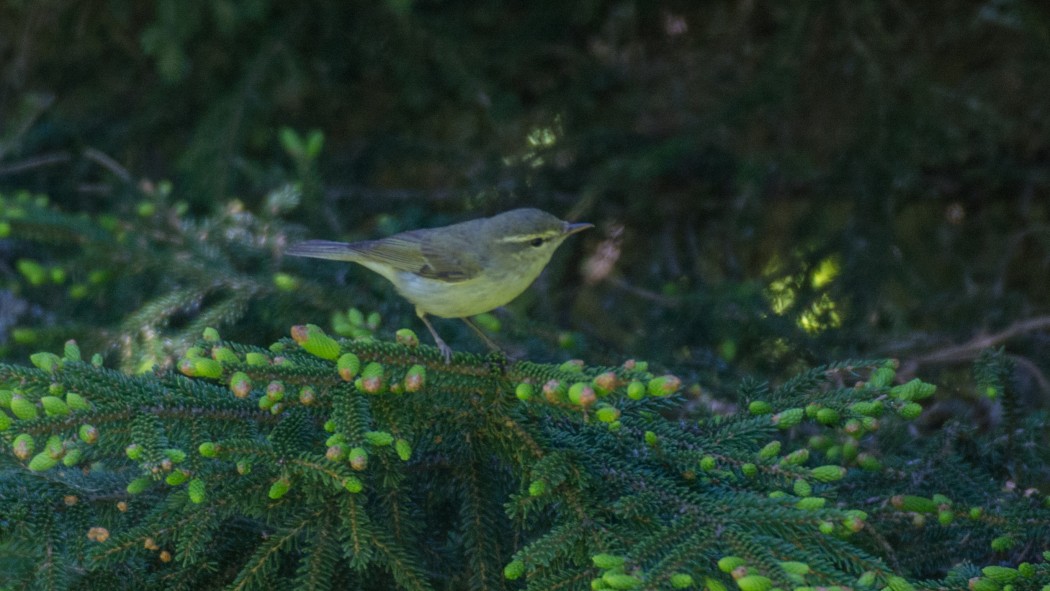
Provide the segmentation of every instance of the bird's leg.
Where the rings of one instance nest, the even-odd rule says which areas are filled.
[[[426,326],[431,334],[441,353],[447,366],[451,363],[452,350],[438,334],[426,316],[425,312],[417,309],[417,314]]]
[[[505,354],[500,346],[496,343],[485,333],[469,318],[465,317],[460,319],[477,334],[481,337],[481,338],[492,351]]]

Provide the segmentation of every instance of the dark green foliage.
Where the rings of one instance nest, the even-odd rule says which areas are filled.
[[[753,2],[313,2],[166,0],[0,1],[0,361],[16,364],[74,338],[97,356],[32,357],[37,369],[3,364],[1,388],[19,391],[18,412],[0,405],[0,588],[181,589],[290,587],[312,589],[667,588],[676,574],[712,588],[845,584],[855,589],[1000,589],[1013,571],[1015,591],[1035,590],[1047,580],[1047,434],[1050,177],[1047,173],[1048,13],[1032,0],[902,3],[860,0]],[[388,337],[390,327],[421,326],[382,278],[346,265],[282,260],[283,249],[298,238],[364,239],[486,215],[526,204],[599,226],[557,256],[535,287],[496,317],[498,340],[516,357],[613,365],[640,355],[681,374],[687,395],[657,396],[667,387],[640,366],[610,370],[638,380],[603,391],[593,379],[608,368],[536,364],[460,353],[447,368],[433,350],[366,341],[341,342],[362,361],[350,380],[288,340],[264,350],[293,324],[317,323],[344,337]],[[476,350],[456,322],[438,326],[457,351]],[[815,368],[831,359],[899,357],[900,365],[857,360]]]
[[[761,396],[770,411],[711,416],[687,423],[662,416],[680,400],[655,385],[669,381],[640,369],[540,365],[457,353],[448,366],[434,347],[398,345],[369,339],[340,342],[341,352],[356,354],[366,367],[360,375],[340,375],[336,362],[316,357],[287,339],[265,349],[218,340],[214,332],[177,365],[190,376],[221,357],[218,376],[192,378],[168,371],[134,377],[83,362],[72,344],[62,359],[33,356],[38,369],[0,365],[0,386],[15,394],[34,402],[49,394],[76,392],[88,406],[68,414],[7,421],[0,479],[0,546],[21,560],[3,567],[6,580],[48,588],[263,589],[289,585],[309,589],[588,589],[596,577],[608,584],[669,590],[674,575],[734,585],[718,561],[735,559],[734,577],[765,577],[785,589],[808,585],[852,585],[867,572],[875,589],[892,584],[941,589],[967,560],[978,565],[1038,563],[1014,588],[1032,590],[1050,580],[1050,567],[1039,557],[1050,534],[1047,497],[1002,486],[1012,470],[994,458],[1000,443],[985,441],[975,456],[969,443],[984,439],[976,430],[956,423],[921,441],[908,437],[909,422],[892,415],[933,393],[934,386],[917,381],[894,385],[892,364],[856,361],[815,369],[772,389],[749,385],[748,397]],[[19,434],[29,434],[42,454],[48,437],[60,442],[59,459],[81,450],[80,465],[29,472],[11,444]],[[568,385],[587,383],[599,394],[596,401],[572,404]],[[255,386],[241,398],[226,383],[238,371]],[[593,409],[611,404],[622,412],[614,422],[597,421]],[[650,396],[632,400],[625,393],[631,380],[649,384]],[[522,381],[534,384],[538,395],[523,403],[512,395]],[[1046,466],[1046,451],[1031,450],[1018,465]],[[1038,437],[1038,427],[1028,422],[1013,425],[1016,438]],[[503,567],[520,560],[522,579],[508,581]],[[91,443],[76,435],[84,423],[99,430]],[[781,423],[791,408],[800,409],[799,422],[789,429]],[[324,333],[295,329],[298,339],[325,339]],[[292,394],[308,384],[316,395],[304,402]],[[406,392],[410,365],[423,383]],[[841,420],[827,421],[822,409],[835,409]],[[977,373],[997,372],[990,357]],[[879,465],[865,464],[860,454],[878,456]]]
[[[278,246],[264,243],[274,239],[267,220],[232,210],[201,224],[181,217],[180,205],[171,203],[165,190],[146,195],[137,213],[125,219],[103,214],[94,220],[60,211],[42,198],[33,198],[24,193],[13,196],[0,196],[1,217],[19,239],[12,258],[42,267],[42,278],[8,285],[15,293],[46,305],[48,314],[62,309],[64,318],[38,327],[25,327],[19,340],[24,343],[45,342],[64,331],[89,346],[121,348],[122,365],[132,370],[163,362],[209,325],[223,326],[244,317],[250,305],[279,305],[280,289],[259,267],[273,265],[264,258],[267,250],[272,253]],[[274,202],[287,198],[275,193]],[[295,203],[295,194],[286,197]],[[34,262],[45,256],[43,264]]]
[[[982,330],[993,333],[1045,312],[1048,220],[1047,129],[1041,99],[1050,94],[1048,14],[1033,1],[889,3],[876,1],[783,2],[768,11],[746,2],[535,1],[515,8],[496,2],[314,2],[309,7],[266,0],[239,2],[94,0],[86,11],[80,1],[6,2],[0,9],[0,121],[0,190],[47,193],[67,212],[105,212],[127,222],[144,188],[172,179],[174,201],[199,218],[214,220],[234,196],[260,217],[268,194],[289,182],[299,185],[304,205],[287,215],[318,238],[370,237],[531,204],[601,224],[566,261],[604,252],[609,273],[593,272],[581,288],[556,260],[549,284],[573,289],[556,298],[525,299],[551,325],[586,329],[585,349],[614,358],[644,350],[730,390],[751,368],[772,379],[832,358],[881,354],[941,365],[935,357]],[[254,275],[255,283],[216,284],[202,302],[222,304],[204,326],[235,318],[273,328],[264,306],[230,293],[264,293],[270,278]],[[190,278],[172,279],[168,290],[123,294],[132,311],[164,294],[176,294],[159,311],[187,310],[202,294]],[[1036,328],[1030,326],[1006,336],[1027,362],[1021,368],[1036,381],[1049,372]],[[85,318],[99,311],[114,331],[112,310],[44,306],[39,315]],[[92,255],[83,268],[118,276],[123,262]],[[271,256],[234,262],[230,281],[251,269],[269,270]],[[146,248],[160,268],[181,263],[169,249]],[[964,368],[981,347],[956,350],[952,362]],[[50,328],[44,318],[22,317],[17,324]],[[14,236],[36,239],[22,227]]]

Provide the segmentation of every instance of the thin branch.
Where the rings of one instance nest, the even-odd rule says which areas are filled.
[[[86,148],[83,153],[84,157],[95,162],[110,171],[123,181],[127,183],[133,182],[132,176],[127,169],[122,166],[115,160],[106,154],[94,148]]]
[[[67,152],[57,152],[26,159],[4,166],[0,167],[0,176],[4,176],[18,173],[35,168],[53,165],[67,162],[71,160],[71,155]]]
[[[974,359],[983,350],[997,345],[1019,335],[1039,330],[1050,329],[1050,316],[1042,316],[1018,321],[1002,331],[989,335],[980,335],[963,344],[949,347],[931,352],[913,359],[917,363],[949,363]]]

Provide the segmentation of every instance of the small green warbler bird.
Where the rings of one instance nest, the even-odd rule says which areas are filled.
[[[460,318],[492,348],[499,349],[469,318],[507,304],[521,294],[539,276],[560,244],[569,236],[592,227],[590,223],[570,223],[537,209],[528,208],[509,211],[492,217],[473,220],[438,228],[412,230],[381,239],[349,243],[313,240],[293,245],[285,251],[288,255],[355,262],[381,275],[391,282],[402,296],[415,305],[416,313],[431,333],[447,364],[451,361],[452,350],[437,333],[427,317]]]

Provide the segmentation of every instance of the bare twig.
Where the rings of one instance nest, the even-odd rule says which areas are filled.
[[[37,156],[12,163],[5,166],[0,166],[0,176],[11,175],[35,168],[68,162],[72,156],[67,152],[56,152],[54,153]]]
[[[936,350],[920,356],[904,359],[898,375],[902,377],[912,375],[917,372],[919,366],[926,364],[943,364],[973,361],[985,349],[999,345],[1006,341],[1019,335],[1039,330],[1050,329],[1050,316],[1042,316],[1018,321],[1001,331],[990,335],[980,335],[965,343]],[[1037,383],[1042,392],[1050,392],[1050,381],[1040,368],[1028,358],[1016,355],[1009,355],[1018,365],[1029,373]]]
[[[643,299],[647,300],[668,308],[675,308],[680,304],[680,300],[668,297],[652,291],[637,287],[618,277],[612,277],[609,281],[615,286],[625,291]]]
[[[918,363],[949,363],[974,359],[983,350],[998,345],[1018,335],[1044,329],[1050,329],[1050,316],[1042,316],[1018,321],[1000,332],[989,335],[980,335],[963,344],[940,349],[915,358],[914,361]]]
[[[123,181],[127,183],[132,182],[132,177],[128,170],[122,166],[115,160],[106,154],[94,148],[86,148],[83,153],[84,157],[97,163],[110,171],[117,176]]]

